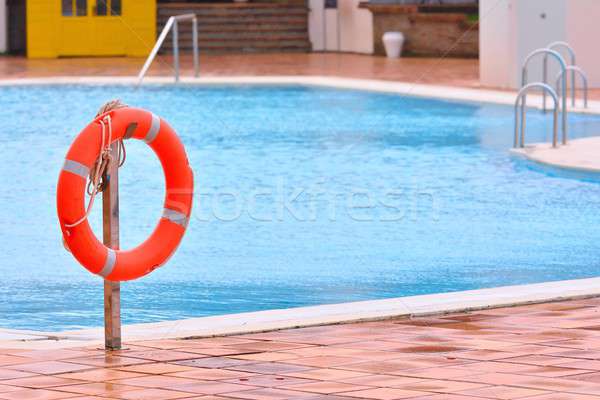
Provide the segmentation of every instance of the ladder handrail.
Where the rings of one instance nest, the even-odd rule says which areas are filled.
[[[547,47],[547,48],[551,50],[556,50],[556,48],[563,48],[567,50],[570,56],[571,61],[571,65],[576,65],[576,55],[574,50],[569,44],[569,43],[562,41],[558,41],[550,43]]]
[[[557,51],[546,48],[542,48],[533,51],[528,55],[523,64],[521,86],[523,87],[527,85],[528,63],[536,56],[541,55],[545,55],[544,60],[546,60],[546,56],[550,55],[556,59],[560,65],[563,76],[563,83],[561,93],[559,96],[562,102],[561,112],[562,122],[563,144],[566,144],[567,140],[567,105],[566,98],[567,78],[565,73],[566,71],[567,65],[563,57]],[[543,84],[548,85],[547,68],[544,68],[543,73]],[[545,104],[542,105],[545,112]]]
[[[519,90],[515,104],[515,125],[514,148],[523,148],[524,146],[526,107],[526,94],[532,89],[542,89],[542,91],[549,94],[554,99],[553,126],[553,135],[552,146],[557,148],[558,134],[557,132],[558,118],[559,99],[557,94],[551,86],[545,83],[537,82],[527,84]],[[563,131],[563,144],[566,144],[566,137]],[[519,119],[519,106],[520,108],[520,122]]]
[[[558,52],[558,48],[566,49],[570,56],[570,64],[568,65],[576,66],[576,54],[574,50],[569,43],[562,41],[556,41],[551,43],[546,47],[552,50],[557,50]],[[575,108],[575,87],[571,87],[572,105]],[[574,86],[575,78],[575,71],[572,71],[571,75],[571,79]],[[547,68],[547,61],[545,60],[544,68]],[[545,108],[545,91],[544,93],[544,110]]]
[[[575,65],[570,65],[565,69],[572,72],[572,83],[571,83],[573,91],[573,96],[575,93],[576,85],[575,78],[576,73],[580,76],[583,83],[584,109],[588,107],[588,90],[589,88],[587,75],[585,73],[581,68]],[[557,76],[555,86],[556,84],[557,92],[559,87],[561,78],[564,73],[561,71]],[[575,107],[575,98],[574,96],[572,103]]]
[[[174,64],[174,71],[175,81],[179,82],[179,54],[178,31],[178,21],[191,20],[193,26],[192,39],[193,43],[192,45],[193,49],[194,67],[195,77],[199,77],[198,42],[197,19],[196,14],[182,14],[169,17],[155,44],[138,75],[138,85],[141,84],[147,72],[158,53],[159,49],[163,44],[170,30],[173,29],[173,42]]]

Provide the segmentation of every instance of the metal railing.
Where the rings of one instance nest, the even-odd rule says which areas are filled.
[[[566,42],[560,41],[550,43],[547,47],[548,49],[558,51],[558,49],[565,49],[569,53],[571,66],[576,66],[576,55],[572,47]],[[572,85],[571,90],[572,102],[572,106],[575,107],[575,71],[572,71],[571,75]],[[544,111],[546,108],[545,106],[546,102],[546,93],[544,92],[543,96],[544,106]],[[547,55],[544,59],[544,69],[547,70]]]
[[[194,76],[198,78],[199,72],[198,29],[197,18],[195,14],[181,14],[183,15],[171,16],[164,27],[138,76],[138,84],[141,84],[147,72],[158,53],[168,34],[172,29],[173,51],[173,64],[175,82],[179,81],[180,72],[179,53],[179,34],[178,25],[180,21],[192,20],[192,44],[193,50]]]
[[[563,144],[566,144],[567,140],[567,98],[566,94],[567,82],[567,66],[565,61],[561,55],[557,51],[546,48],[538,49],[529,54],[523,63],[522,72],[522,80],[521,85],[524,89],[528,84],[527,80],[528,76],[528,64],[533,58],[540,55],[544,55],[545,60],[547,56],[551,56],[556,59],[560,66],[562,77],[562,82],[560,94],[558,94],[557,102],[559,97],[562,104],[561,108]],[[545,63],[543,73],[543,80],[542,84],[551,89],[554,94],[557,94],[548,84],[547,69],[547,63]],[[522,94],[520,90],[517,100],[519,100]],[[526,96],[526,90],[522,96]],[[526,99],[523,99],[523,103],[525,103]],[[545,112],[545,102],[543,105]],[[544,88],[544,93],[548,93],[547,92]]]
[[[584,108],[588,108],[588,90],[589,86],[587,77],[585,73],[580,67],[573,65],[568,65],[565,72],[560,72],[557,76],[555,85],[558,93],[560,86],[561,79],[563,75],[566,71],[571,71],[572,81],[571,85],[572,93],[572,105],[574,108],[576,104],[575,93],[576,83],[575,79],[576,75],[580,75],[583,85],[583,92]]]
[[[566,69],[571,71],[571,85],[570,89],[571,93],[571,103],[572,107],[576,107],[576,75],[579,74],[582,79],[583,83],[584,95],[584,107],[587,108],[588,87],[588,83],[587,76],[581,68],[577,66],[576,61],[576,54],[574,50],[567,42],[562,41],[558,41],[550,44],[548,46],[549,49],[554,50],[565,49],[568,54],[570,59],[570,63]],[[543,68],[547,68],[546,64]]]
[[[526,100],[526,96],[529,91],[533,89],[541,89],[544,93],[548,93],[554,101],[553,124],[553,133],[552,146],[557,148],[558,136],[558,119],[559,99],[557,94],[551,86],[545,83],[538,82],[525,85],[520,89],[515,102],[515,117],[514,140],[514,148],[524,147],[525,135]],[[566,135],[563,131],[563,144],[566,144]]]

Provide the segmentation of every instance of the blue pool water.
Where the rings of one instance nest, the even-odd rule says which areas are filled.
[[[141,280],[122,284],[123,322],[144,322],[248,311],[452,291],[573,278],[597,276],[600,271],[600,183],[592,176],[569,176],[512,158],[508,153],[512,140],[512,107],[462,103],[364,92],[302,87],[197,87],[147,86],[139,90],[120,86],[34,86],[1,88],[0,139],[2,147],[0,233],[0,327],[39,330],[60,330],[102,325],[102,281],[80,267],[62,247],[55,209],[55,186],[64,155],[73,138],[107,99],[121,98],[124,102],[154,111],[172,124],[185,144],[196,178],[195,208],[189,229],[176,255],[166,266]],[[129,140],[126,165],[121,169],[121,243],[124,248],[135,246],[150,233],[162,210],[163,178],[156,156],[142,143]],[[572,137],[600,134],[600,117],[570,115]],[[550,118],[531,110],[527,141],[549,140],[541,132],[550,132]],[[100,206],[92,217],[99,234]]]

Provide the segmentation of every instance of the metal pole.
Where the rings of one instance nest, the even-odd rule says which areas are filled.
[[[514,120],[515,121],[514,128],[514,140],[513,147],[518,149],[519,145],[519,112],[520,96],[518,96],[516,102],[515,101]]]
[[[522,69],[521,84],[521,88],[522,88],[527,85],[528,79],[528,68],[527,64],[525,64]],[[526,98],[527,94],[525,91],[522,96],[522,101],[524,105],[526,102]],[[523,125],[521,125],[521,130],[523,130]]]
[[[588,83],[586,75],[582,73],[581,78],[583,83],[584,95],[584,108],[588,108]]]
[[[547,55],[544,55],[543,62],[543,83],[547,84],[548,76],[548,59]],[[547,109],[547,96],[545,90],[543,92],[543,112],[546,113]]]
[[[520,123],[521,127],[520,138],[520,142],[519,147],[523,148],[524,146],[524,138],[526,126],[525,122],[526,114],[525,116],[526,99],[525,94],[522,99],[520,114],[520,119],[521,117]]]
[[[576,107],[576,98],[575,100],[576,92],[576,74],[575,70],[572,70],[571,73],[572,84],[571,88],[572,102],[572,107]],[[571,62],[571,63],[574,67],[576,64],[576,60],[575,55],[572,55]]]
[[[159,50],[167,36],[172,27],[174,23],[175,19],[174,17],[170,17],[167,22],[155,44],[150,54],[145,62],[143,67],[138,75],[138,85],[141,84],[143,79],[151,65],[157,55]]]
[[[567,91],[567,73],[563,68],[563,73],[562,96],[562,126],[563,136],[562,143],[563,145],[567,144],[567,95],[566,97]]]
[[[174,62],[175,78],[175,82],[179,82],[179,53],[178,30],[178,21],[174,20],[172,36],[173,44],[173,56]]]
[[[118,182],[118,169],[119,159],[118,148],[119,144],[116,142],[111,145],[111,158],[104,174],[104,181],[106,185],[103,191],[103,243],[108,247],[115,249],[119,249],[119,205]],[[117,350],[121,349],[121,329],[120,306],[120,283],[104,280],[104,300],[105,346],[105,350]]]
[[[336,33],[337,39],[336,37],[337,45],[337,51],[341,53],[341,25],[340,27],[341,22],[340,9],[340,5],[338,2],[336,10]]]
[[[555,100],[555,105],[553,115],[553,147],[556,148],[557,146],[558,132],[557,134],[558,128],[558,106]]]
[[[193,55],[194,69],[195,77],[199,77],[199,60],[198,37],[198,26],[197,19],[195,16],[192,20],[192,28],[193,30],[192,35]]]
[[[325,0],[323,0],[323,15],[322,19],[323,39],[323,51],[326,52],[327,50],[327,23],[326,18],[327,10]]]
[[[570,56],[570,66],[576,66],[576,54],[572,47],[566,42],[562,41],[558,41],[549,44],[547,49],[558,51],[557,48],[562,48],[566,49]],[[576,73],[572,69],[571,74],[572,85],[571,90],[572,101],[572,105],[574,108],[576,104],[575,95],[576,95],[575,78]]]

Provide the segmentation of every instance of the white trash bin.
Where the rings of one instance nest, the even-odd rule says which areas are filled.
[[[404,39],[404,35],[400,32],[385,32],[382,37],[382,40],[385,48],[386,54],[388,58],[398,58],[401,56]]]

